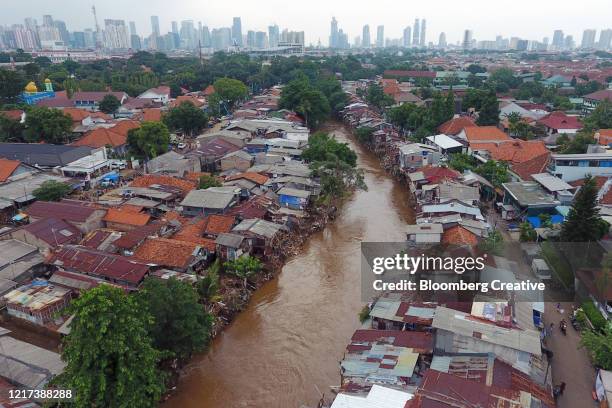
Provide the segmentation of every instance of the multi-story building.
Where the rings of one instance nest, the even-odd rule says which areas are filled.
[[[365,25],[363,26],[362,35],[362,47],[367,48],[371,47],[370,29],[369,25]]]
[[[104,34],[105,44],[106,48],[113,49],[126,49],[130,48],[131,44],[129,38],[127,28],[124,20],[105,19],[105,29]]]
[[[334,16],[332,18],[330,28],[329,47],[332,48],[338,48],[338,23]]]
[[[560,50],[558,49],[563,49],[564,45],[564,34],[562,30],[555,30],[553,36],[552,45],[555,49]]]
[[[416,18],[414,22],[413,29],[413,45],[415,46],[419,46],[420,44],[420,38],[419,40],[420,34],[420,22],[418,18]]]
[[[585,178],[588,175],[597,176],[612,177],[612,154],[606,153],[587,153],[583,154],[552,154],[548,170],[548,172],[565,181],[569,182]]]
[[[257,31],[255,34],[255,44],[256,48],[258,48],[262,49],[267,48],[268,42],[268,40],[266,32],[262,31]]]
[[[234,17],[233,19],[232,30],[232,44],[238,46],[243,46],[242,31],[241,18],[239,17]]]
[[[581,47],[581,48],[585,49],[589,49],[594,47],[595,43],[596,31],[595,29],[586,29],[588,30],[584,30],[582,38]]]
[[[441,48],[445,48],[447,45],[446,34],[443,32],[441,32],[439,36],[438,46]]]
[[[420,45],[421,47],[425,47],[426,45],[426,20],[424,19],[421,20],[420,35]]]
[[[275,24],[268,27],[269,46],[272,48],[278,47],[279,42],[280,38],[280,33],[278,25]]]
[[[380,48],[384,47],[384,25],[380,25],[377,28],[377,32],[376,45],[379,49]]]
[[[612,44],[612,29],[604,29],[606,30],[601,30],[600,33],[599,40],[597,44],[597,48],[604,50],[610,49]]]
[[[410,47],[411,45],[411,28],[412,27],[408,26],[404,29],[403,34],[403,46],[406,47]]]

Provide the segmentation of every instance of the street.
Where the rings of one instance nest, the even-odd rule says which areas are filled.
[[[564,381],[566,384],[565,392],[557,399],[557,408],[597,407],[598,405],[592,398],[592,391],[594,386],[595,370],[592,366],[585,350],[579,347],[580,339],[579,333],[571,326],[569,318],[572,312],[572,303],[561,303],[562,314],[557,312],[556,303],[546,302],[545,321],[547,327],[554,322],[553,334],[547,338],[546,342],[549,349],[553,351],[552,368],[553,384],[557,385]],[[564,318],[568,324],[566,337],[559,329],[559,322]]]

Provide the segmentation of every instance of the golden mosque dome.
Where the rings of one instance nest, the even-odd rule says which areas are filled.
[[[37,87],[33,81],[27,84],[25,88],[25,91],[31,93],[38,92],[38,91]]]
[[[47,83],[51,83],[51,80],[48,78],[46,78],[44,82]]]

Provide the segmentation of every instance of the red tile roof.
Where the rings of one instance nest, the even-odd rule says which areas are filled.
[[[486,143],[471,143],[470,146],[472,150],[485,150],[489,152],[492,159],[501,161],[505,161],[514,164],[524,162],[549,152],[542,140],[536,140],[524,141],[520,139],[510,139],[506,141]]]
[[[585,95],[584,94],[584,98],[602,101],[606,99],[612,101],[612,89],[604,89],[606,90],[601,90]]]
[[[470,246],[474,246],[478,244],[478,237],[473,233],[460,225],[456,225],[444,231],[442,238],[442,243],[450,245],[457,245],[462,246],[466,245]]]
[[[531,175],[545,172],[545,170],[549,162],[550,154],[548,153],[544,153],[523,162],[516,163],[511,166],[511,170],[515,173],[524,181],[532,181]]]
[[[497,141],[512,140],[508,135],[495,126],[484,126],[480,127],[476,126],[470,126],[465,128],[465,131],[467,139],[470,144],[477,142],[490,141]]]
[[[213,85],[208,85],[204,90],[203,92],[205,96],[209,96],[215,93],[215,89]]]
[[[460,178],[460,173],[447,167],[443,167],[427,166],[420,170],[423,174],[426,179],[431,183],[437,183],[441,181],[446,179],[450,179],[454,180]]]
[[[108,146],[117,147],[125,145],[127,141],[127,137],[116,133],[111,129],[103,128],[97,128],[87,133],[83,137],[72,144],[74,146],[87,146],[97,148]]]
[[[443,134],[448,135],[456,135],[460,133],[464,128],[469,127],[475,127],[477,126],[472,119],[464,116],[459,117],[451,119],[438,127],[438,131]]]
[[[181,103],[186,102],[192,103],[195,107],[201,107],[204,105],[204,101],[201,100],[193,96],[187,95],[180,95],[174,100],[170,102],[170,107],[176,107],[180,105]]]
[[[143,109],[143,121],[157,121],[157,122],[161,121],[162,117],[162,113],[161,109],[155,108],[146,108],[148,109]]]
[[[141,282],[149,271],[149,267],[143,263],[129,258],[99,251],[79,246],[65,245],[49,257],[47,263],[56,265],[62,268],[71,271],[75,271],[91,275],[107,277],[107,278],[125,281],[133,284],[137,284]]]
[[[432,71],[427,71],[405,70],[385,70],[383,76],[389,76],[403,78],[436,78],[436,72]]]
[[[602,145],[607,146],[611,144],[612,144],[612,129],[599,129],[595,134],[596,139],[597,139],[599,144]]]
[[[94,112],[89,110],[77,108],[69,107],[65,107],[67,108],[62,109],[63,113],[69,115],[72,119],[73,122],[80,122],[87,117],[100,118],[108,121],[112,120],[110,116],[102,112]]]
[[[180,179],[175,177],[164,175],[146,175],[135,178],[130,184],[130,186],[135,187],[148,187],[155,184],[163,185],[168,186],[175,187],[179,189],[185,194],[192,190],[196,188],[196,183],[188,180]]]
[[[226,181],[231,181],[241,179],[246,179],[255,183],[261,185],[265,184],[267,182],[269,178],[266,176],[259,173],[253,172],[243,172],[245,173],[240,173],[226,178]]]
[[[133,211],[125,210],[114,208],[110,208],[107,213],[103,220],[108,223],[115,223],[136,226],[142,226],[147,225],[151,218],[150,214],[138,213]]]
[[[134,256],[135,258],[147,263],[151,263],[168,267],[174,267],[184,269],[188,267],[194,258],[194,253],[199,244],[172,239],[162,238],[149,238],[136,249]]]
[[[20,165],[20,161],[16,160],[12,160],[0,158],[0,182],[5,182],[13,173]]]
[[[583,126],[579,118],[575,116],[568,116],[563,112],[559,111],[555,111],[537,121],[539,123],[549,128],[558,130],[569,129],[581,129]]]
[[[226,233],[230,232],[232,228],[236,221],[234,216],[222,215],[210,215],[206,224],[205,233],[213,235],[217,235],[221,233]]]

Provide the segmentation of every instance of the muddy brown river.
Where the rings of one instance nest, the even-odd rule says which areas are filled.
[[[196,356],[186,368],[174,396],[162,406],[169,408],[240,408],[244,407],[271,408],[298,408],[303,404],[314,406],[320,397],[319,390],[329,397],[331,385],[338,385],[340,381],[339,362],[354,330],[359,327],[358,313],[363,304],[360,298],[360,241],[395,241],[405,239],[405,224],[413,222],[413,213],[409,205],[407,190],[386,174],[379,164],[377,158],[355,142],[348,130],[338,123],[330,123],[326,129],[340,140],[348,142],[357,153],[359,166],[364,169],[368,191],[359,191],[339,210],[339,216],[322,231],[311,236],[298,255],[289,260],[277,278],[269,282],[254,294],[247,309],[241,313],[229,327],[213,341],[208,352]]]

